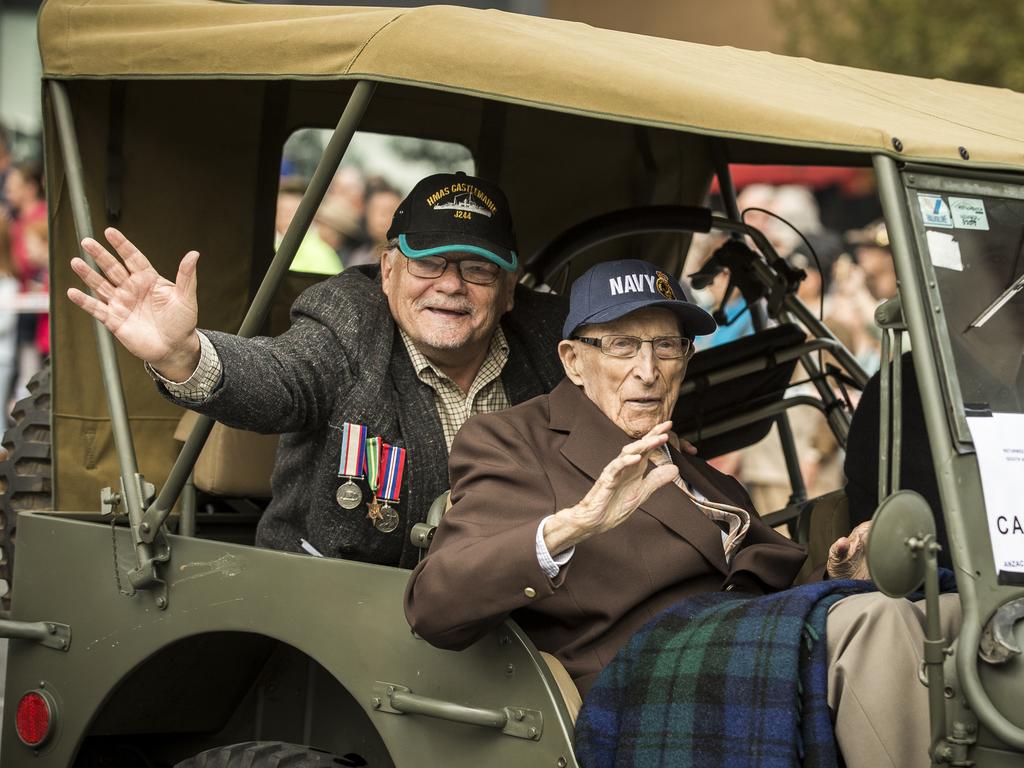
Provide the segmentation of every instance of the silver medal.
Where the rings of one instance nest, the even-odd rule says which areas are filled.
[[[362,503],[362,493],[358,486],[349,479],[345,484],[341,485],[337,490],[336,495],[337,503],[343,508],[349,510],[357,508]]]
[[[391,507],[385,504],[379,511],[379,516],[374,521],[374,525],[381,533],[391,533],[398,527],[399,521],[399,515],[397,511]]]

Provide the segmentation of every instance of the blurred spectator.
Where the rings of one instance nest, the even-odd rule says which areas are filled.
[[[797,288],[797,296],[814,314],[818,313],[823,301],[823,278],[816,265],[809,257],[802,252],[796,252],[789,256],[787,261],[793,266],[804,271],[805,276]]]
[[[824,232],[819,216],[817,203],[810,189],[796,185],[786,185],[776,188],[765,207],[787,222],[790,226],[778,219],[770,218],[770,225],[776,232],[772,241],[781,257],[788,257],[802,244],[800,234],[807,238],[817,236]]]
[[[338,199],[344,202],[357,222],[361,220],[365,212],[366,182],[360,170],[353,165],[342,165],[333,179],[326,196],[328,200]]]
[[[31,267],[37,269],[40,276],[40,291],[48,293],[49,289],[48,271],[49,259],[48,221],[44,218],[27,222],[24,229],[24,241],[27,260]],[[36,348],[42,357],[48,356],[50,351],[50,344],[48,314],[39,314],[38,318],[35,341]]]
[[[397,191],[378,179],[375,183],[368,183],[368,190],[365,206],[365,230],[370,242],[352,253],[348,266],[377,263],[379,247],[386,243],[386,234],[391,225],[392,219],[402,198]]]
[[[345,200],[339,197],[333,197],[325,200],[318,211],[314,221],[318,235],[339,257],[343,266],[349,266],[351,253],[359,246],[362,232],[358,220]]]
[[[315,227],[309,227],[290,266],[291,271],[313,274],[334,275],[342,270],[341,260],[333,248],[322,240]],[[299,180],[285,177],[281,182],[278,195],[275,223],[275,250],[279,247],[282,239],[292,221],[305,191],[305,184]]]
[[[376,246],[383,245],[386,241],[386,234],[391,225],[393,216],[401,201],[401,197],[397,191],[390,187],[381,187],[374,190],[367,196],[365,210],[365,228],[371,244]]]
[[[774,228],[777,224],[776,220],[764,211],[770,211],[776,188],[767,184],[751,184],[744,188],[737,198],[737,204],[743,220],[748,225],[754,227],[764,233],[771,243],[778,249],[773,238]]]
[[[835,334],[854,355],[861,366],[869,375],[878,369],[880,354],[880,333],[874,322],[874,312],[880,301],[867,289],[865,271],[847,255],[837,261],[834,268],[834,290],[830,295],[826,313],[826,322]]]
[[[31,163],[15,164],[8,172],[4,184],[4,192],[11,210],[10,239],[11,255],[15,276],[19,281],[21,294],[46,291],[48,282],[46,261],[33,260],[26,243],[26,229],[34,222],[46,222],[47,213],[40,165]],[[18,315],[17,326],[18,347],[17,360],[18,370],[14,396],[19,399],[27,390],[27,382],[41,367],[42,355],[37,345],[37,336],[41,322],[45,323],[48,315],[23,312]]]
[[[0,214],[0,406],[3,410],[4,418],[0,428],[5,427],[11,411],[11,395],[16,373],[17,328],[17,314],[12,308],[19,290],[19,282],[15,276],[11,257],[9,237],[9,225],[4,215]]]
[[[853,248],[854,257],[864,273],[866,286],[874,298],[880,302],[897,295],[897,282],[885,223],[877,220],[864,229],[847,233],[847,239]]]

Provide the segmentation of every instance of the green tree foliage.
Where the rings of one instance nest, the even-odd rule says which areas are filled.
[[[931,78],[935,77],[1009,88],[1024,92],[1024,58],[1021,54],[1021,42],[1024,37],[1024,0],[822,0],[775,0],[779,18],[787,30],[787,52],[827,62]]]

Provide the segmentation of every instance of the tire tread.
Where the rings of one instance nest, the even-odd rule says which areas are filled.
[[[7,452],[0,464],[0,594],[6,591],[2,598],[2,608],[9,611],[11,595],[18,511],[43,511],[52,509],[51,380],[51,364],[48,359],[27,385],[30,394],[17,402],[12,410],[13,425],[3,434],[2,445]]]

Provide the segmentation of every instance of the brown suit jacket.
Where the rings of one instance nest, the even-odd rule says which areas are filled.
[[[405,612],[413,629],[434,646],[463,649],[511,614],[540,649],[558,656],[583,692],[631,635],[662,610],[685,597],[703,592],[735,589],[759,594],[789,588],[805,558],[804,549],[762,524],[741,484],[694,457],[673,452],[681,477],[710,499],[745,506],[754,516],[742,547],[727,565],[720,530],[674,484],[659,489],[619,527],[582,542],[554,580],[547,578],[535,555],[535,535],[541,518],[578,503],[605,467],[631,439],[609,419],[573,384],[565,379],[550,393],[504,411],[475,417],[458,434],[449,457],[453,505],[438,528],[429,554],[412,574],[406,593]]]

